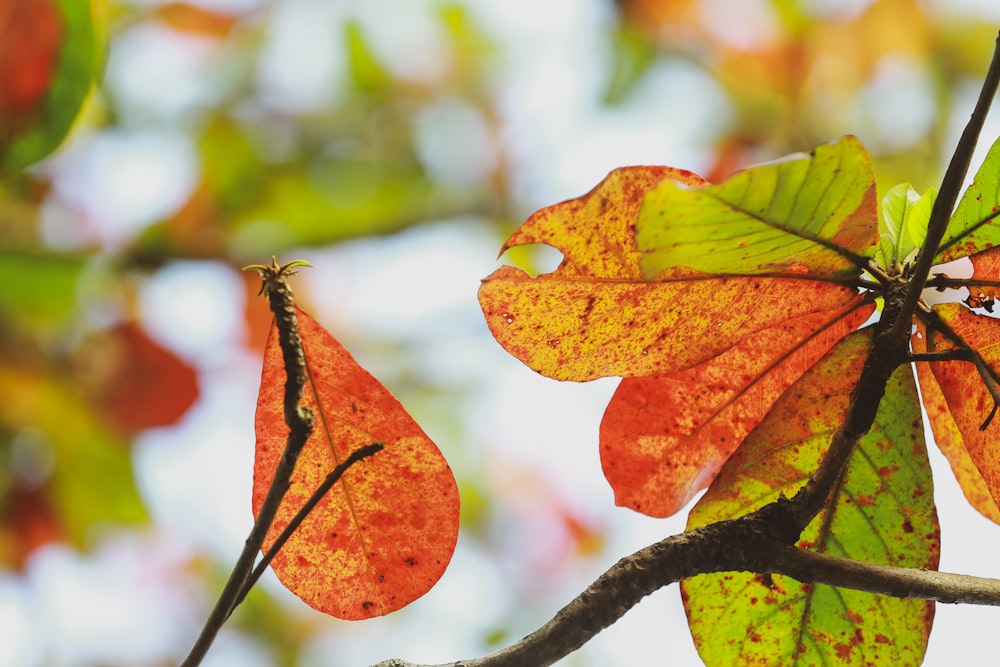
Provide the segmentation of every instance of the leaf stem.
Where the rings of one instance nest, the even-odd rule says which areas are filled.
[[[293,294],[286,278],[296,272],[291,269],[304,263],[296,261],[280,267],[272,257],[272,265],[255,265],[244,269],[258,271],[263,279],[262,291],[266,292],[270,307],[274,315],[286,371],[286,380],[284,396],[284,413],[289,432],[284,453],[277,467],[272,483],[241,553],[213,609],[188,655],[182,663],[181,667],[194,667],[200,664],[221,628],[239,602],[245,596],[247,585],[255,560],[289,485],[296,461],[313,430],[313,416],[310,410],[300,407],[306,379],[305,357],[299,333]]]

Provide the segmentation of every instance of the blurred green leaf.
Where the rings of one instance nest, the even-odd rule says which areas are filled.
[[[612,105],[617,105],[624,101],[642,79],[656,61],[658,53],[654,45],[638,27],[631,23],[624,23],[617,27],[612,43],[612,74],[605,93],[605,103]]]
[[[388,90],[391,86],[392,78],[371,49],[360,26],[355,22],[348,22],[344,27],[351,79],[358,90],[364,92],[369,93]]]
[[[32,251],[9,250],[0,250],[0,320],[16,328],[51,331],[63,327],[76,310],[76,287],[84,265],[83,259],[79,257]]]

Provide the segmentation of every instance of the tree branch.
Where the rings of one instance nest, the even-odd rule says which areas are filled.
[[[804,550],[779,543],[752,531],[748,534],[744,518],[718,523],[667,538],[620,560],[544,625],[514,644],[484,657],[435,665],[421,665],[397,659],[383,661],[374,667],[545,667],[574,651],[621,617],[644,597],[667,585],[701,574],[726,571],[761,572],[789,576],[803,583],[818,583],[903,598],[918,598],[942,602],[1000,606],[1000,580],[926,570],[866,563]]]

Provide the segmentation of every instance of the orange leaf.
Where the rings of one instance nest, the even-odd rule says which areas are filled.
[[[615,492],[616,503],[655,517],[666,517],[680,510],[695,494],[709,485],[724,463],[771,408],[780,395],[837,342],[869,318],[874,306],[864,307],[860,297],[846,308],[811,314],[789,320],[747,338],[721,355],[690,369],[667,375],[624,379],[608,405],[601,426],[601,456],[604,473]]]
[[[1000,467],[995,463],[1000,455],[1000,443],[997,438],[1000,429],[995,418],[984,431],[980,427],[992,409],[992,399],[973,364],[965,361],[929,362],[916,363],[922,398],[937,445],[948,460],[954,474],[970,504],[983,515],[1000,524],[998,504],[1000,497]],[[1000,340],[1000,321],[974,314],[957,303],[937,305],[934,310],[995,368],[1000,366],[1000,350],[997,345]],[[918,320],[918,332],[912,339],[913,352],[927,352],[929,345],[927,328]],[[936,335],[937,349],[941,349],[940,337]]]
[[[350,468],[329,494],[315,508],[273,560],[272,567],[283,584],[312,607],[340,618],[355,620],[386,614],[402,607],[424,594],[442,576],[458,540],[459,498],[453,474],[437,447],[382,385],[356,363],[349,353],[311,317],[298,309],[298,322],[309,375],[302,404],[315,414],[315,427],[301,454],[286,495],[264,543],[265,551],[333,468],[359,447],[378,441],[386,444],[382,451]],[[284,366],[275,326],[266,345],[256,420],[257,438],[252,505],[257,516],[285,447],[288,430],[283,417]]]

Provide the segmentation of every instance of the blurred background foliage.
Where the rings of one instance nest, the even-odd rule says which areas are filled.
[[[999,16],[993,3],[907,0],[567,0],[544,3],[460,0],[204,0],[200,2],[0,0],[0,576],[1,664],[170,664],[187,649],[248,528],[254,382],[270,320],[254,280],[238,271],[246,263],[306,257],[318,266],[296,285],[301,298],[402,400],[450,457],[463,492],[463,538],[440,600],[361,630],[318,617],[270,583],[249,598],[215,652],[215,664],[358,664],[391,656],[456,660],[529,631],[610,562],[668,528],[617,512],[597,477],[596,426],[605,394],[571,394],[566,414],[588,442],[551,442],[577,437],[551,403],[532,413],[517,405],[551,386],[494,350],[475,308],[476,280],[492,271],[502,239],[533,209],[587,191],[613,166],[634,162],[672,164],[718,180],[745,165],[805,149],[847,133],[857,134],[873,153],[882,186],[908,180],[919,190],[936,185],[989,61]],[[615,647],[601,646],[567,660],[572,664],[628,664]],[[553,258],[521,251],[518,262],[542,271]]]

